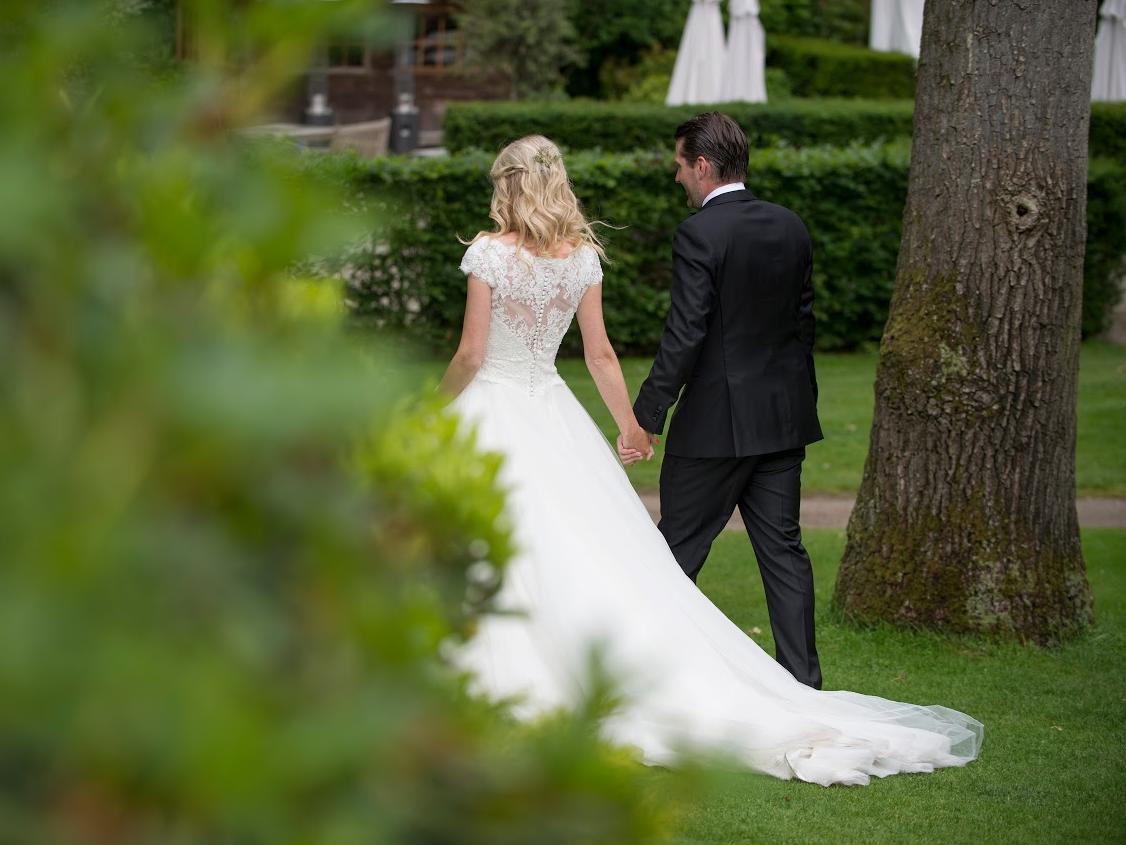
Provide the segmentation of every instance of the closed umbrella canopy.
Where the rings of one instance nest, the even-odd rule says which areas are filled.
[[[872,49],[887,52],[900,52],[918,58],[920,50],[924,4],[924,0],[872,0],[869,44]]]
[[[714,103],[720,101],[724,64],[725,48],[723,26],[718,0],[693,0],[680,44],[666,101],[667,105]]]
[[[764,75],[765,59],[765,40],[764,31],[759,19],[759,0],[730,0],[729,9],[730,20],[726,54],[726,63],[721,94],[724,101],[766,102],[767,98]]]
[[[1126,0],[1105,0],[1101,8],[1099,26],[1095,44],[1095,62],[1092,86],[1092,99],[1099,101],[1126,101]]]

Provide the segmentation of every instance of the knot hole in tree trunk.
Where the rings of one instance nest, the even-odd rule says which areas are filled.
[[[1035,225],[1040,220],[1040,208],[1037,200],[1029,194],[1022,193],[1017,195],[1010,203],[1010,221],[1018,231],[1024,231]]]

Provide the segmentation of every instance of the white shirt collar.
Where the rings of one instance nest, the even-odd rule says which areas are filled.
[[[709,193],[701,204],[701,208],[705,206],[709,201],[717,196],[730,192],[742,190],[746,189],[743,182],[735,182],[719,186]]]

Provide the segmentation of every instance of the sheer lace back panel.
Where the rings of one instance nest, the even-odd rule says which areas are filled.
[[[464,273],[475,275],[492,288],[491,321],[485,359],[477,378],[521,385],[532,394],[540,393],[551,384],[560,382],[555,366],[557,352],[582,297],[590,286],[602,282],[602,269],[594,248],[582,245],[563,258],[538,257],[521,248],[493,237],[483,237],[469,246],[460,267]]]

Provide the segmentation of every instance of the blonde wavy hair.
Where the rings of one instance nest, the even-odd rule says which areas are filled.
[[[591,246],[603,260],[607,260],[602,243],[583,213],[568,177],[560,151],[554,143],[542,135],[529,135],[510,143],[499,153],[490,170],[490,176],[494,189],[489,215],[496,225],[494,232],[480,231],[468,244],[487,236],[516,234],[517,243],[539,255],[551,256],[564,244],[577,248],[584,244]],[[602,221],[592,221],[604,226]]]

